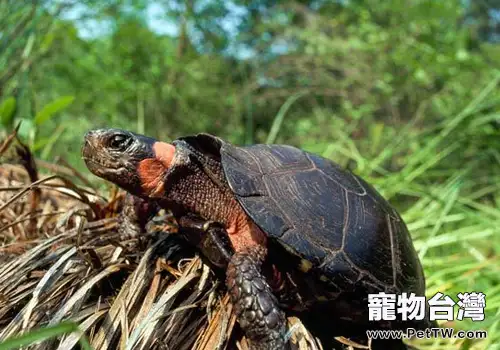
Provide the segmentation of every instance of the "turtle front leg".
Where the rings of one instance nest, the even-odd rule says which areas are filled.
[[[290,349],[285,339],[286,327],[286,320],[284,312],[280,308],[278,302],[270,287],[261,273],[261,267],[266,255],[266,249],[261,246],[253,246],[234,254],[231,259],[228,266],[226,282],[239,324],[249,341],[251,350],[275,350]]]
[[[118,216],[118,233],[122,239],[126,239],[135,238],[141,236],[145,231],[147,222],[158,212],[159,208],[154,202],[145,200],[126,192],[123,202],[123,207]]]
[[[233,253],[233,249],[226,229],[219,223],[212,221],[206,220],[194,215],[187,215],[179,218],[180,232],[184,237],[190,237],[190,241],[198,247],[206,258],[217,267],[225,268],[229,262]]]

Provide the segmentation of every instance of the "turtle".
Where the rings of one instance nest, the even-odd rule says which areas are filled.
[[[131,194],[170,210],[186,233],[185,238],[225,272],[225,283],[239,325],[249,342],[251,349],[289,349],[286,316],[295,315],[327,345],[338,335],[360,340],[371,329],[424,329],[433,326],[427,315],[419,320],[404,320],[400,317],[390,320],[369,321],[368,295],[376,293],[425,295],[425,279],[423,270],[407,227],[401,216],[375,188],[360,177],[330,160],[291,145],[271,144],[256,144],[239,146],[207,133],[202,133],[180,137],[169,143],[123,129],[105,128],[90,130],[85,134],[82,149],[82,157],[91,173],[115,184]],[[400,339],[372,342],[372,349],[407,349]]]

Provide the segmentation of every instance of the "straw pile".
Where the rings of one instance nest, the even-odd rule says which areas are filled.
[[[27,333],[31,330],[69,320],[77,322],[85,333],[94,349],[179,349],[247,349],[246,342],[231,313],[231,307],[224,289],[223,279],[199,258],[196,252],[176,243],[175,226],[168,222],[149,224],[147,230],[137,237],[120,237],[117,220],[123,205],[124,194],[117,191],[105,198],[94,190],[84,177],[69,166],[51,164],[33,159],[30,150],[19,141],[14,133],[0,143],[0,342],[12,336]],[[295,349],[322,349],[297,319],[289,319]],[[67,349],[78,348],[77,334],[69,334],[58,338],[31,345],[30,349]]]

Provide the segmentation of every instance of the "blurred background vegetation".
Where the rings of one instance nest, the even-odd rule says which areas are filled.
[[[53,162],[63,159],[85,173],[79,150],[86,129],[104,126],[121,127],[166,140],[197,132],[210,132],[236,143],[272,142],[292,144],[331,158],[371,181],[402,213],[410,229],[426,271],[429,296],[439,291],[455,297],[458,292],[481,291],[488,295],[485,322],[455,321],[447,324],[460,329],[489,329],[489,339],[481,341],[446,340],[418,343],[425,349],[498,349],[500,341],[500,93],[500,2],[495,0],[348,0],[290,0],[183,0],[143,1],[139,0],[85,1],[59,0],[0,0],[0,117],[2,138],[21,120],[20,135],[39,159]]]

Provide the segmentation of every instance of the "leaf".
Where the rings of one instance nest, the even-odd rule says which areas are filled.
[[[2,125],[7,126],[11,123],[14,116],[14,114],[16,107],[16,101],[14,97],[8,97],[0,106],[0,121]]]
[[[33,48],[33,44],[34,46],[36,36],[32,33],[28,38],[25,48],[22,54],[22,58],[24,59],[28,58]]]
[[[66,127],[66,125],[62,124],[64,125],[59,125],[49,138],[38,141],[33,147],[33,151],[43,148],[42,152],[41,153],[41,158],[46,160],[49,156],[51,151],[52,151],[53,147],[62,135]]]
[[[372,150],[374,155],[376,155],[378,151],[379,146],[382,140],[383,133],[384,129],[384,124],[382,123],[375,123],[371,128],[370,132],[372,140],[372,144],[371,148]]]
[[[48,51],[51,46],[53,42],[55,37],[54,32],[48,32],[44,37],[40,46],[40,50],[41,52],[45,52]]]
[[[36,115],[34,119],[36,125],[40,125],[48,120],[58,112],[65,108],[73,102],[75,97],[73,96],[64,96],[48,104],[40,111]]]
[[[0,344],[0,350],[18,349],[20,347],[29,345],[62,335],[75,332],[81,333],[77,325],[72,322],[63,322],[57,325],[33,330],[25,334],[13,338],[9,338]],[[85,336],[83,334],[80,343],[83,349],[88,350],[92,349]]]
[[[31,139],[34,137],[35,127],[34,123],[32,119],[24,118],[19,118],[20,125],[19,129],[18,134],[20,138],[26,140]]]

